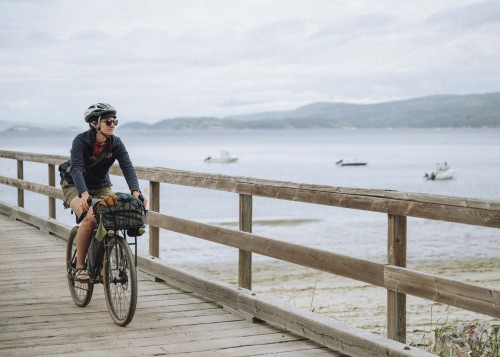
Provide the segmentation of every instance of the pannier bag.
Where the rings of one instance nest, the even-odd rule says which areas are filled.
[[[71,177],[70,168],[70,162],[69,160],[65,162],[61,164],[60,164],[58,169],[60,174],[61,179],[60,183],[62,186],[64,181],[65,181],[70,184],[73,184],[72,175]]]
[[[106,230],[113,229],[127,229],[133,231],[137,231],[138,228],[145,227],[145,211],[143,203],[132,195],[124,193],[114,193],[109,195],[104,196],[102,200],[95,206],[96,217],[99,222]],[[137,236],[141,234],[133,234]]]

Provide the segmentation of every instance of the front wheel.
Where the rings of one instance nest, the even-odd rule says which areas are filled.
[[[114,322],[118,325],[125,326],[131,322],[135,314],[137,299],[137,274],[131,249],[125,239],[121,237],[116,237],[114,242],[106,247],[107,251],[104,258],[104,291],[108,310]]]
[[[88,305],[91,300],[93,292],[94,285],[90,282],[79,282],[75,280],[74,274],[76,267],[76,237],[78,230],[78,226],[76,226],[72,229],[68,239],[66,255],[66,263],[67,275],[68,283],[71,294],[74,301],[77,306],[84,307]]]

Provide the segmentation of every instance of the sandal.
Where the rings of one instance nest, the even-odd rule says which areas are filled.
[[[90,281],[90,277],[85,267],[81,268],[77,268],[74,273],[75,281],[80,282],[88,282]]]

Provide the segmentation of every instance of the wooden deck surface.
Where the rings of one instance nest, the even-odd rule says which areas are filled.
[[[0,214],[0,356],[71,356],[88,355],[117,356],[163,355],[186,356],[342,356],[305,338],[280,330],[265,323],[253,323],[227,312],[216,304],[191,293],[184,292],[163,282],[154,282],[143,274],[139,274],[139,292],[137,309],[134,319],[130,325],[124,328],[114,324],[107,311],[102,286],[96,286],[91,303],[86,308],[79,308],[72,302],[65,273],[65,253],[66,241],[41,231],[37,228]]]

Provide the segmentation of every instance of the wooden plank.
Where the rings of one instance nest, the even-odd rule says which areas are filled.
[[[55,165],[49,163],[48,168],[48,182],[49,186],[54,187],[56,182],[55,175]],[[49,197],[49,203],[48,201],[49,206],[49,210],[48,215],[51,218],[56,219],[56,203],[55,198],[51,197]]]
[[[61,189],[59,188],[49,186],[32,182],[26,181],[21,179],[17,179],[3,176],[0,176],[0,184],[5,184],[11,186],[16,187],[21,190],[26,190],[42,194],[49,197],[57,198],[62,200],[64,197]],[[21,205],[18,206],[22,207]]]
[[[435,275],[420,272],[412,270],[388,265],[385,268],[385,274],[386,288],[396,292],[405,293],[454,306],[468,310],[500,318],[500,291],[477,286],[439,277]]]
[[[0,157],[5,158],[25,161],[42,163],[58,165],[70,159],[68,156],[31,153],[15,151],[5,150],[0,150]]]
[[[332,349],[344,353],[355,356],[389,355],[394,356],[432,356],[425,352],[365,331],[360,330],[335,320],[319,315],[297,309],[289,305],[279,303],[248,290],[232,286],[195,273],[183,271],[170,267],[159,259],[151,257],[140,257],[139,262],[142,269],[174,285],[191,290],[201,295],[220,302],[233,308],[256,318],[273,324],[292,332],[297,333]]]
[[[247,251],[240,249],[239,252],[238,275],[238,285],[246,289],[251,290],[252,286],[252,252]],[[253,215],[252,208],[252,196],[244,195],[239,195],[239,227],[240,231],[251,233],[252,231],[252,219]]]
[[[71,228],[55,220],[41,216],[38,216],[31,212],[22,208],[16,207],[0,202],[0,213],[7,215],[13,219],[17,219],[36,226],[42,229],[46,232],[53,233],[63,238],[68,237],[70,232]]]
[[[234,350],[234,355],[247,355],[257,351],[301,353],[300,351],[325,350],[324,347],[297,335],[281,331],[267,324],[251,324],[232,314],[227,313],[220,306],[192,293],[179,290],[165,283],[155,283],[143,277],[139,283],[139,299],[134,321],[126,328],[116,326],[109,318],[104,300],[102,288],[96,286],[92,302],[85,308],[76,307],[70,297],[64,273],[65,242],[19,221],[14,221],[0,214],[0,222],[17,228],[15,235],[7,229],[0,230],[0,251],[4,251],[15,240],[19,249],[10,252],[18,258],[5,263],[3,259],[7,255],[0,255],[0,274],[8,278],[1,281],[0,310],[0,355],[30,356],[35,355],[86,355],[94,353],[118,354],[127,356],[147,354],[151,351],[177,351],[181,353],[202,353],[216,354]],[[33,248],[38,244],[43,248],[36,252],[30,248],[23,252],[23,244]],[[31,279],[42,271],[45,279]],[[19,209],[16,214],[24,218],[25,209]],[[329,354],[336,356],[334,352],[328,350]],[[49,280],[51,289],[46,289]],[[165,295],[160,294],[163,287]],[[18,233],[21,239],[15,239]],[[38,222],[32,217],[31,222]]]
[[[160,212],[160,183],[158,182],[151,181],[149,187],[149,202],[150,212],[153,211]],[[159,243],[159,227],[149,226],[149,254],[156,257],[159,257],[159,250],[160,252]]]
[[[402,216],[388,215],[388,264],[401,267],[406,267],[406,261],[407,239],[406,240],[407,222],[406,217]],[[387,336],[393,340],[406,343],[406,295],[402,293],[387,290]]]
[[[296,254],[295,246],[282,242],[275,244],[272,240],[245,233],[197,223],[191,224],[191,222],[151,212],[148,219],[157,226],[213,241],[246,250],[307,266],[306,264],[312,259],[311,267],[368,282],[377,285],[381,285],[395,292],[409,294],[451,304],[455,306],[497,317],[499,304],[488,301],[476,304],[473,296],[471,301],[467,296],[457,296],[452,290],[456,288],[455,284],[451,291],[447,292],[446,284],[442,282],[441,296],[436,296],[434,285],[430,283],[423,288],[416,287],[411,283],[405,283],[405,280],[412,279],[405,276],[397,277],[396,272],[389,267],[382,268],[382,277],[380,277],[380,264],[369,262],[309,248],[301,253]],[[0,211],[19,218],[27,220],[33,224],[45,225],[47,231],[57,232],[63,236],[67,236],[69,232],[69,227],[32,215],[21,208],[16,208],[0,202]],[[477,292],[479,288],[486,297],[490,294],[498,302],[498,292],[472,286],[471,291]],[[294,253],[298,258],[289,259]],[[247,239],[246,235],[250,235],[253,239]],[[356,269],[360,269],[361,273],[357,273]]]
[[[379,212],[404,216],[409,216],[483,226],[500,228],[500,202],[474,199],[382,190],[350,188],[302,184],[289,182],[209,174],[160,168],[135,167],[139,178],[152,181],[232,192],[241,194],[304,202]],[[41,155],[0,150],[0,157],[13,158],[20,160],[50,163],[56,164],[62,162],[61,156]],[[123,175],[118,166],[113,166],[109,173],[116,175]]]
[[[24,176],[23,161],[21,160],[17,160],[17,177],[19,180],[23,180]],[[19,188],[18,189],[18,206],[20,207],[24,207],[24,193],[23,189]]]
[[[160,214],[153,212],[148,213],[148,224],[180,233],[251,252],[312,268],[367,282],[379,286],[384,286],[383,275],[384,264],[382,264],[316,249],[271,239],[244,232],[237,231]]]

